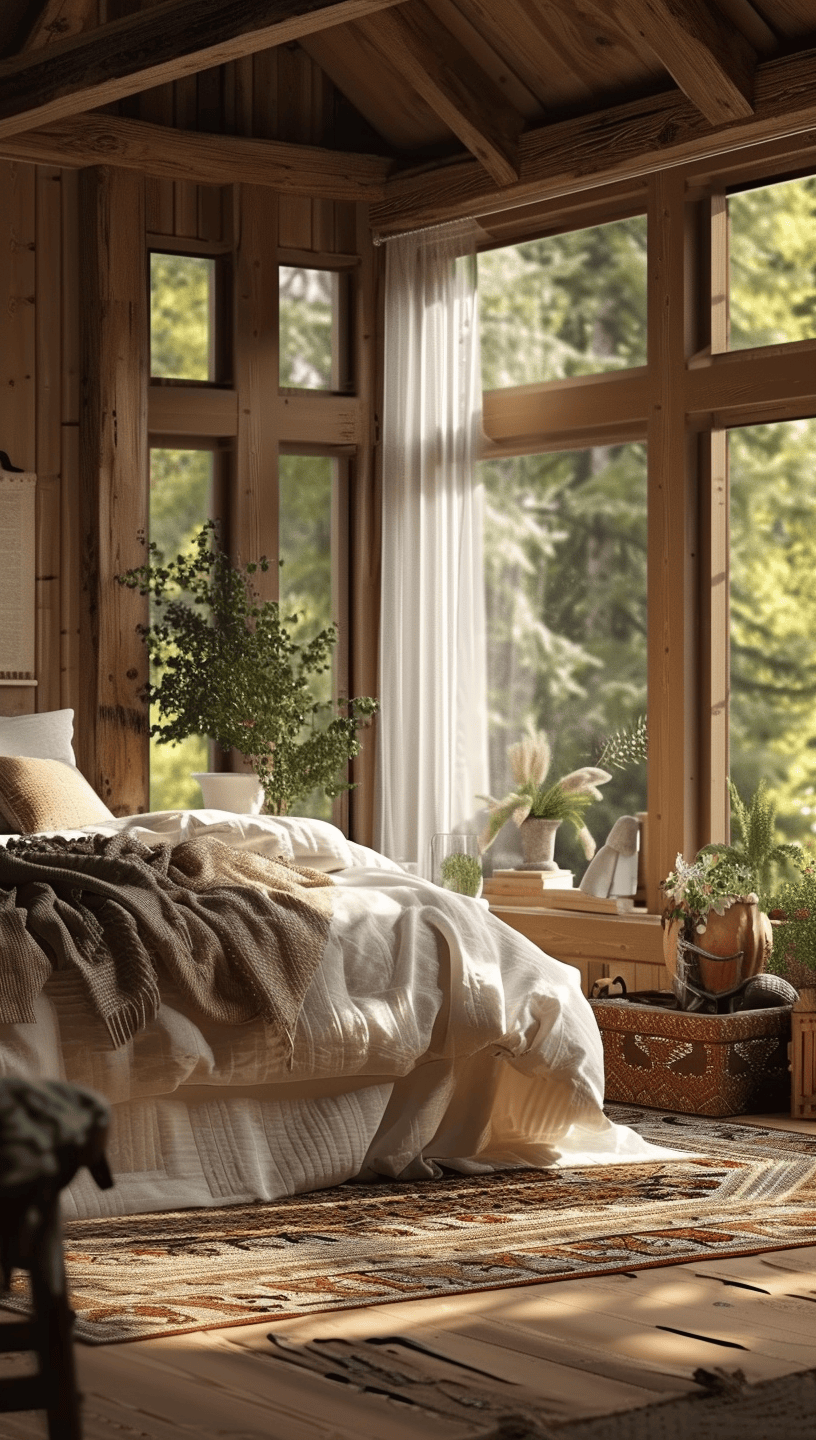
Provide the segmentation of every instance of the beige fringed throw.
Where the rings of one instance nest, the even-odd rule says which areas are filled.
[[[167,843],[149,848],[125,832],[112,837],[12,841],[0,851],[0,1022],[35,1022],[34,1003],[53,967],[79,970],[94,1010],[106,1024],[114,1046],[122,1044],[156,1015],[160,1001],[159,978],[162,973],[208,1019],[236,1025],[260,1016],[276,1029],[291,1053],[296,1022],[309,983],[322,958],[331,919],[331,879],[283,860],[235,851],[217,839],[203,837],[171,848]]]

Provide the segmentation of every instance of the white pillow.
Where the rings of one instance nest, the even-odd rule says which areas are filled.
[[[12,717],[0,716],[0,755],[53,760],[58,760],[75,767],[76,761],[72,745],[74,711],[70,708],[54,711]]]
[[[210,809],[155,812],[124,817],[115,824],[117,829],[126,830],[147,845],[163,842],[175,845],[191,839],[207,836],[221,840],[236,849],[249,850],[269,857],[282,856],[287,859],[293,859],[292,847],[286,830],[278,825],[277,817],[248,815]]]
[[[309,867],[326,873],[353,867],[355,861],[346,838],[338,828],[327,821],[295,816],[268,816],[256,818],[271,822],[288,836],[295,861]]]

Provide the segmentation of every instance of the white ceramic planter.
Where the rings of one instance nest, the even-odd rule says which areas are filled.
[[[261,811],[264,799],[264,792],[255,775],[251,773],[227,772],[193,772],[192,777],[198,782],[202,792],[204,809],[214,809],[245,814],[257,814]]]

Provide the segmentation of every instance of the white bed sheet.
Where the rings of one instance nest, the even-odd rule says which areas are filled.
[[[677,1155],[650,1147],[629,1129],[612,1125],[602,1114],[603,1060],[601,1038],[575,971],[546,955],[476,902],[441,890],[321,823],[203,812],[128,818],[93,830],[132,829],[148,842],[208,833],[262,853],[273,853],[283,839],[295,858],[333,873],[333,913],[324,959],[309,988],[299,1021],[291,1068],[270,1029],[261,1020],[235,1028],[201,1020],[165,985],[158,1018],[120,1049],[112,1050],[105,1026],[88,1012],[79,978],[68,971],[53,975],[39,1001],[37,1025],[0,1026],[0,1072],[66,1079],[93,1087],[115,1107],[111,1154],[116,1189],[99,1193],[87,1176],[78,1177],[65,1199],[67,1215],[121,1213],[263,1200],[373,1174],[414,1178],[436,1174],[440,1163],[470,1172],[509,1166],[572,1165]]]

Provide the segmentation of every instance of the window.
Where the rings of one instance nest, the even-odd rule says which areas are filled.
[[[279,541],[281,614],[299,616],[294,635],[302,644],[335,621],[340,638],[334,651],[332,673],[323,674],[319,688],[315,685],[315,699],[323,703],[347,691],[347,607],[340,580],[343,531],[341,516],[345,511],[342,493],[346,485],[345,462],[327,455],[282,454],[279,459]],[[295,807],[294,813],[326,819],[333,817],[332,800],[317,792]]]
[[[490,792],[501,796],[513,787],[505,753],[508,745],[520,737],[527,723],[545,731],[552,745],[552,779],[596,761],[605,738],[646,712],[646,450],[642,443],[487,460],[479,467],[485,491],[485,563],[488,637]],[[589,816],[590,828],[601,843],[619,814],[646,810],[646,767],[641,765],[615,774]],[[559,860],[580,875],[587,864],[571,830],[559,837]]]
[[[484,252],[479,257],[479,287],[483,385],[488,390],[641,366],[646,363],[646,216],[637,217]]]
[[[778,805],[778,821],[787,839],[799,840],[816,827],[816,561],[816,418],[734,429],[729,434],[731,561],[730,581],[731,603],[731,772],[742,795],[749,797],[764,776]]]
[[[350,276],[345,272],[280,265],[280,383],[282,387],[340,392],[351,390],[349,334],[349,296]]]
[[[204,382],[216,380],[216,350],[215,327],[216,303],[216,260],[208,257],[153,252],[150,257],[150,290],[151,378],[169,378]]]
[[[150,538],[168,558],[183,552],[203,522],[212,512],[214,453],[208,450],[152,448],[150,454],[150,483],[149,526]],[[150,740],[150,810],[199,807],[202,802],[198,785],[191,777],[192,772],[209,770],[208,749],[206,738],[193,736],[178,745],[160,745]]]
[[[797,341],[816,336],[816,177],[811,176],[730,195],[728,201],[729,227],[729,291],[730,349],[738,349]]]

